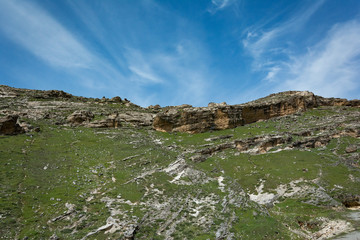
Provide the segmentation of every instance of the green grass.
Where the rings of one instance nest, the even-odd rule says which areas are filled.
[[[103,226],[110,215],[110,210],[102,199],[106,197],[130,201],[132,205],[121,202],[113,202],[111,207],[119,210],[118,219],[136,217],[141,220],[151,208],[138,203],[156,201],[163,204],[172,199],[171,214],[184,207],[178,218],[182,217],[186,220],[178,224],[173,235],[174,239],[213,239],[217,230],[224,221],[231,221],[229,229],[236,239],[297,239],[296,235],[290,232],[286,225],[297,230],[301,229],[300,223],[314,227],[308,231],[316,231],[318,226],[317,218],[323,216],[331,219],[344,218],[343,212],[337,212],[327,207],[327,203],[307,204],[307,196],[300,198],[282,198],[273,206],[260,206],[243,196],[236,200],[242,204],[223,204],[232,196],[242,196],[242,190],[249,194],[256,193],[256,189],[263,180],[264,186],[263,191],[273,193],[278,186],[299,179],[308,182],[298,183],[314,187],[323,187],[328,194],[337,200],[341,194],[359,194],[360,186],[356,179],[360,179],[359,167],[349,166],[348,159],[355,155],[346,153],[345,148],[351,144],[360,144],[360,140],[352,137],[343,137],[333,140],[324,148],[301,150],[289,150],[258,155],[240,153],[233,148],[217,153],[200,163],[194,163],[188,158],[194,154],[188,152],[206,148],[205,144],[215,145],[265,134],[305,129],[308,122],[315,117],[324,118],[338,114],[341,108],[326,108],[321,110],[311,110],[298,117],[296,122],[285,119],[263,121],[231,129],[197,134],[177,133],[165,133],[129,127],[116,129],[91,129],[80,127],[75,128],[51,125],[51,121],[25,119],[35,127],[40,127],[42,131],[14,136],[0,136],[0,216],[0,235],[2,239],[23,239],[26,235],[30,239],[48,239],[54,232],[61,239],[80,239],[91,231]],[[159,171],[134,180],[145,172],[155,169],[163,169],[176,160],[179,154],[184,154],[188,167],[201,171],[210,179],[207,183],[194,183],[190,185],[179,185],[170,182],[175,176]],[[204,207],[200,214],[211,217],[213,222],[208,226],[195,223],[196,218],[190,216],[191,211],[184,199],[199,199],[212,196],[215,202],[213,206]],[[136,239],[164,239],[155,232],[170,216],[151,222],[145,222],[138,231]],[[76,214],[52,222],[51,220],[67,212],[66,203],[75,204]],[[121,233],[107,234],[101,232],[88,238],[91,239],[121,238]],[[209,142],[204,139],[230,134],[234,137]],[[217,179],[220,175],[224,177],[225,191],[220,191]],[[162,194],[149,193],[150,188],[157,188]],[[191,182],[192,177],[184,176],[180,180]],[[159,139],[163,144],[157,144],[153,139]],[[119,107],[115,104],[106,107],[113,108]],[[296,136],[293,141],[305,138]],[[77,227],[72,225],[78,221]],[[316,184],[311,181],[318,179]],[[311,122],[311,126],[317,125]]]
[[[11,238],[17,234],[21,237],[27,236],[33,238],[51,235],[49,229],[41,226],[47,226],[47,221],[66,212],[65,203],[68,202],[77,205],[84,205],[84,199],[80,195],[87,196],[93,189],[100,188],[102,192],[109,192],[110,196],[120,194],[124,199],[132,201],[139,201],[143,194],[143,187],[135,183],[123,184],[139,174],[143,168],[141,161],[147,162],[146,158],[150,158],[153,164],[164,165],[170,161],[171,154],[163,157],[164,150],[159,150],[157,146],[144,136],[136,148],[128,142],[139,137],[131,137],[129,132],[111,131],[81,128],[53,127],[41,124],[41,133],[32,133],[32,137],[25,135],[0,137],[1,160],[2,169],[0,177],[1,183],[1,214],[6,217],[1,219],[3,235]],[[104,224],[109,213],[102,211],[104,216],[98,212],[93,216],[99,226]],[[122,159],[137,154],[143,154],[142,160],[134,158],[128,161]],[[90,205],[90,210],[96,211],[93,207],[98,205]],[[52,227],[57,227],[58,222],[54,222]],[[115,183],[111,181],[112,176],[116,179]],[[100,208],[103,209],[103,203],[99,203]],[[130,162],[136,163],[129,167]],[[114,139],[107,137],[115,135]],[[67,235],[61,231],[61,235]]]

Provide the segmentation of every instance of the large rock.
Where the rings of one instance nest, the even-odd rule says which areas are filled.
[[[18,121],[18,116],[16,115],[10,115],[3,118],[0,118],[0,134],[9,135],[13,135],[21,133],[24,133],[24,129],[18,124],[17,119]]]
[[[129,123],[134,126],[150,126],[152,125],[155,114],[151,113],[141,112],[134,111],[131,111],[127,112],[118,114],[118,118],[123,122],[125,122]]]
[[[133,111],[128,111],[130,112],[122,113],[115,113],[108,116],[105,119],[88,122],[84,126],[95,128],[117,128],[123,125],[121,124],[123,123],[127,123],[137,127],[144,126],[151,126],[154,116],[154,114],[150,113],[139,112]]]
[[[75,111],[75,112],[71,114],[71,115],[67,117],[67,121],[72,125],[81,125],[81,124],[90,122],[94,117],[94,115],[92,112],[88,111]]]
[[[86,124],[85,126],[95,128],[117,128],[121,126],[121,119],[117,116],[119,115],[115,113],[108,116],[104,119],[100,120],[97,120]]]

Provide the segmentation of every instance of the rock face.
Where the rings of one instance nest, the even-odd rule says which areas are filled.
[[[360,106],[360,100],[350,100],[338,98],[326,98],[319,96],[315,96],[317,97],[317,101],[319,106],[347,106],[356,107]]]
[[[2,118],[0,118],[0,134],[9,135],[13,135],[21,133],[25,132],[24,131],[24,129],[17,123],[18,117],[17,115],[12,115]]]
[[[270,95],[248,103],[237,105],[226,105],[225,103],[219,104],[210,103],[207,107],[171,108],[156,115],[153,124],[155,130],[167,132],[180,132],[197,133],[212,130],[218,130],[232,128],[246,124],[252,123],[258,121],[291,114],[320,106],[360,106],[360,100],[355,100],[349,101],[345,99],[330,98],[330,99],[317,96],[310,92],[306,91],[289,91]]]
[[[84,123],[85,122],[89,122],[94,118],[94,114],[89,111],[75,111],[74,113],[69,116],[68,115],[67,121],[72,125],[80,125]]]
[[[98,120],[88,123],[86,123],[85,126],[93,128],[117,128],[121,126],[121,121],[118,116],[118,114],[112,114],[108,116],[104,119],[100,120]]]
[[[12,88],[4,85],[0,85],[0,108],[0,115],[16,115],[37,121],[41,119],[48,119],[59,125],[67,124],[73,126],[82,126],[96,128],[117,128],[121,126],[151,127],[157,131],[198,133],[207,131],[228,129],[263,120],[292,114],[321,106],[335,106],[356,107],[360,106],[360,100],[350,100],[335,98],[324,98],[307,91],[290,91],[273,94],[245,104],[229,105],[225,103],[209,103],[207,107],[193,107],[187,104],[177,106],[161,108],[159,105],[143,108],[132,103],[128,100],[118,97],[97,99],[74,96],[66,92],[54,90],[47,91]],[[21,106],[14,109],[14,105]]]
[[[99,120],[94,120],[94,114],[89,111],[76,111],[69,116],[68,116],[67,120],[70,125],[75,126],[82,126],[94,128],[117,128],[123,125],[121,123],[127,123],[137,127],[144,126],[151,126],[153,118],[154,118],[154,114],[148,113],[139,112],[131,111],[123,113],[114,113],[104,117]]]
[[[199,132],[204,132],[210,130],[219,130],[223,129],[232,128],[243,124],[243,121],[241,117],[241,107],[237,106],[224,106],[220,107],[213,107],[191,108],[185,108],[179,111],[178,109],[174,108],[162,113],[156,114],[153,125],[154,129],[159,131],[172,132],[174,131],[194,133]]]

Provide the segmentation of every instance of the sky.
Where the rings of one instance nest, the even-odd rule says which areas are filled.
[[[62,90],[78,96],[93,97],[109,97],[120,96],[144,107],[157,104],[162,106],[188,104],[195,106],[205,106],[210,102],[244,103],[277,92],[291,90],[308,90],[325,97],[338,97],[352,99],[360,99],[360,0],[354,0],[148,0],[0,0],[0,83],[14,87],[47,90]]]

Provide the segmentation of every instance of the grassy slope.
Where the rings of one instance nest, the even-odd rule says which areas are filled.
[[[131,181],[146,170],[167,167],[182,151],[199,149],[202,144],[208,144],[205,138],[229,134],[234,134],[233,139],[240,139],[261,134],[281,132],[294,128],[302,122],[306,123],[308,117],[322,117],[337,114],[331,110],[312,110],[299,117],[297,124],[289,120],[288,125],[271,120],[227,130],[192,135],[183,133],[174,134],[155,132],[149,130],[128,128],[101,130],[97,129],[73,128],[51,125],[44,121],[33,122],[33,126],[40,126],[42,132],[13,136],[0,136],[0,183],[0,238],[5,239],[23,238],[27,236],[31,239],[47,239],[54,233],[62,239],[78,239],[105,224],[110,212],[101,199],[105,196],[114,198],[118,196],[133,203],[145,201],[149,198],[145,193],[152,185],[164,193],[162,200],[173,198],[184,199],[188,196],[207,196],[213,193],[221,197],[226,195],[218,189],[217,181],[199,185],[179,185],[168,182],[173,178],[164,173],[155,173],[137,181]],[[317,183],[326,189],[326,193],[335,198],[342,193],[360,193],[360,183],[350,181],[349,175],[356,179],[360,179],[360,168],[349,168],[339,159],[339,155],[346,157],[345,147],[351,143],[360,143],[359,139],[348,137],[333,140],[325,149],[312,149],[307,151],[291,150],[259,155],[239,154],[234,150],[228,150],[214,155],[202,163],[194,163],[186,159],[187,163],[195,169],[205,172],[208,177],[216,178],[223,175],[226,186],[239,184],[247,193],[254,193],[261,180],[265,180],[264,192],[274,192],[279,185],[302,178],[306,180],[321,179]],[[230,206],[234,213],[232,229],[235,238],[252,239],[296,239],[295,235],[288,230],[287,226],[300,230],[300,222],[314,222],[312,231],[316,231],[316,217],[323,216],[335,219],[341,217],[345,211],[337,212],[326,206],[316,206],[305,203],[307,199],[289,198],[281,200],[275,206],[265,210],[268,214],[257,213],[259,206],[240,208]],[[223,221],[224,215],[216,217],[211,228],[206,230],[200,226],[184,222],[179,224],[174,235],[175,239],[214,239],[216,230]],[[155,231],[164,222],[160,219],[151,226],[142,226],[137,235],[137,239],[162,239]],[[147,208],[139,205],[124,204],[116,206],[124,212],[141,219],[147,213]],[[69,219],[64,218],[58,221],[50,221],[67,211],[65,203],[75,204],[77,214]],[[105,239],[110,236],[101,232],[89,237],[89,239]],[[220,201],[216,206],[216,211],[221,212],[222,206]],[[160,139],[164,144],[158,144],[152,139]],[[228,140],[216,140],[214,145]],[[71,227],[76,221],[81,222],[75,227]],[[91,194],[96,188],[99,194]],[[129,155],[134,157],[124,161]],[[93,200],[85,201],[92,196]],[[85,221],[80,219],[86,215]],[[170,148],[170,144],[177,147]]]

